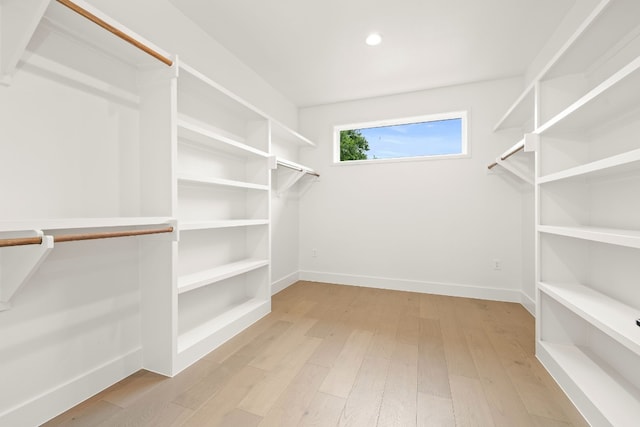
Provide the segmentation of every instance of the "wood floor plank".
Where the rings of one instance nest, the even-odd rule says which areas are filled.
[[[383,395],[377,427],[410,427],[416,425],[417,401],[418,386],[417,382],[418,360],[418,349],[417,345],[401,343],[399,342],[391,360],[387,377],[385,383]]]
[[[452,400],[453,399],[435,396],[419,392],[417,400],[417,427],[452,427],[456,426]]]
[[[419,317],[423,319],[439,320],[440,318],[438,313],[437,302],[437,296],[430,294],[420,294],[419,299]]]
[[[272,370],[268,371],[260,383],[255,384],[238,406],[239,408],[257,415],[266,416],[270,410],[278,400],[280,396],[292,382],[318,346],[320,342],[318,338],[303,337],[301,342],[290,348],[286,354]]]
[[[370,342],[373,333],[366,331],[355,330],[351,332],[330,371],[320,387],[320,391],[340,397],[347,398],[352,388]]]
[[[347,340],[353,330],[342,325],[336,325],[328,335],[323,340],[309,360],[310,363],[331,368],[342,351]]]
[[[320,338],[325,339],[336,327],[336,322],[331,320],[317,319],[313,325],[305,334],[306,336],[311,337]]]
[[[305,314],[312,310],[317,303],[305,298],[301,300],[296,301],[289,306],[284,308],[278,312],[279,316],[282,320],[294,322],[299,319],[306,316]]]
[[[268,371],[275,369],[287,355],[299,342],[304,341],[308,330],[317,322],[313,319],[304,318],[297,321],[288,329],[286,334],[282,334],[271,342],[261,353],[253,358],[249,364],[254,367]],[[315,338],[308,337],[311,341]]]
[[[464,334],[464,330],[460,325],[461,321],[457,318],[456,299],[452,297],[438,296],[437,301],[437,307],[440,320],[440,328],[443,340],[444,347],[449,375],[465,376],[471,378],[476,378],[478,377],[475,365],[471,356]]]
[[[257,427],[261,423],[262,417],[255,415],[239,409],[234,409],[226,414],[219,424],[216,424],[220,427]]]
[[[80,405],[43,424],[43,427],[74,427],[95,426],[123,411],[123,408],[109,402],[102,400],[98,400],[84,405]]]
[[[203,359],[209,360],[220,363],[243,347],[249,342],[258,337],[262,334],[275,323],[282,320],[277,314],[273,313],[273,315],[266,316],[259,320],[248,328],[241,334],[235,336],[215,350],[204,356]]]
[[[525,383],[517,384],[518,391],[524,402],[529,412],[534,415],[559,421],[570,422],[570,421],[559,402],[554,398],[552,393],[543,384]]]
[[[128,384],[126,388],[122,388],[116,389],[103,395],[102,400],[109,402],[123,408],[125,408],[132,404],[162,382],[167,378],[161,375],[146,371],[141,371],[141,375],[136,375]]]
[[[124,425],[135,420],[140,425],[146,424],[151,425],[169,423],[166,425],[180,425],[181,421],[187,418],[192,414],[192,410],[172,402],[202,378],[219,369],[220,364],[204,358],[200,363],[192,365],[171,379],[167,379],[130,405],[108,420],[111,425]],[[155,418],[154,414],[161,414]]]
[[[179,426],[193,414],[192,410],[175,404],[157,401],[145,406],[139,406],[135,409],[126,412],[121,412],[97,425],[96,427],[129,426],[134,427],[168,427]]]
[[[389,359],[380,357],[367,357],[363,360],[357,375],[355,382],[347,399],[338,423],[339,426],[375,426],[378,419],[381,404],[390,361]]]
[[[477,328],[469,328],[464,332],[479,375],[480,380],[496,426],[510,427],[516,425],[520,427],[533,427],[533,422],[525,406],[511,380],[483,329]]]
[[[469,378],[477,378],[478,374],[469,349],[463,331],[458,327],[454,325],[446,325],[441,323],[441,330],[445,354],[449,375],[461,376],[465,376]]]
[[[219,366],[219,367],[197,381],[189,388],[176,397],[173,402],[190,409],[196,410],[207,400],[217,393],[226,383],[230,378],[242,369],[272,342],[280,336],[291,327],[292,323],[281,321],[277,321],[261,334],[257,337],[244,345],[231,356],[227,358]]]
[[[232,377],[231,381],[227,382],[214,396],[210,398],[194,412],[195,413],[182,424],[186,427],[193,427],[212,426],[219,425],[226,416],[237,408],[237,405],[243,400],[256,384],[258,384],[265,377],[266,372],[250,366],[245,366],[242,370]]]
[[[491,413],[481,382],[477,379],[456,375],[450,375],[450,381],[456,426],[460,427],[475,426],[490,427],[495,425]]]
[[[572,426],[572,424],[565,422],[551,419],[533,415],[532,418],[535,427],[568,427]]]
[[[333,427],[337,426],[342,412],[345,405],[346,399],[320,392],[317,392],[298,424],[299,427]]]
[[[366,354],[372,357],[383,357],[391,359],[395,350],[400,316],[398,316],[397,308],[389,304],[377,309],[379,314],[378,323],[376,326],[375,331]]]
[[[260,424],[260,427],[271,427],[294,426],[299,423],[316,394],[323,380],[329,372],[329,368],[311,364],[305,364],[298,374],[287,388],[280,396]]]
[[[434,396],[450,399],[451,394],[447,361],[445,354],[443,338],[440,327],[440,321],[436,319],[420,318],[420,338],[418,348],[418,390],[423,393]]]
[[[398,342],[413,345],[417,345],[419,341],[419,316],[414,315],[405,314],[400,316],[399,323],[398,323],[396,339]]]

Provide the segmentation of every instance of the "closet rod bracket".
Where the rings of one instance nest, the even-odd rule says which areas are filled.
[[[34,230],[34,236],[23,238],[23,240],[27,240],[35,238],[40,240],[39,244],[22,245],[4,249],[0,256],[0,311],[8,310],[11,306],[11,300],[24,284],[27,283],[32,276],[50,253],[54,246],[54,236],[45,235],[41,230]]]

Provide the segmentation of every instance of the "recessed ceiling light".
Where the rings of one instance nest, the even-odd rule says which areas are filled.
[[[378,33],[372,33],[367,36],[366,40],[366,44],[370,46],[375,46],[380,44],[382,39],[380,34]]]

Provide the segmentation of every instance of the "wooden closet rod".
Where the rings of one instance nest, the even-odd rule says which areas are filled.
[[[78,234],[60,235],[54,236],[54,242],[59,243],[74,241],[89,240],[123,237],[147,235],[173,232],[174,228],[170,226],[169,227],[149,229],[109,232],[105,232]],[[4,239],[0,239],[0,247],[20,246],[24,245],[41,244],[43,239],[40,237],[30,237],[28,238]]]
[[[132,37],[111,25],[80,6],[69,0],[57,0],[58,2],[84,17],[115,35],[125,41],[131,44],[169,66],[172,66],[173,61],[140,42]]]
[[[522,144],[515,148],[514,148],[510,151],[504,155],[500,157],[500,160],[503,161],[507,159],[515,154],[520,151],[524,149],[524,144]],[[494,162],[488,166],[488,169],[491,169],[499,164],[497,163],[498,162]]]
[[[316,172],[311,171],[293,166],[285,163],[280,163],[279,161],[278,164],[287,168],[295,170],[302,172],[304,172],[307,174],[312,175],[318,177],[320,177],[320,175]]]
[[[505,155],[501,157],[501,160],[505,160],[507,159],[518,152],[524,149],[524,145],[522,145],[515,149],[514,149]]]

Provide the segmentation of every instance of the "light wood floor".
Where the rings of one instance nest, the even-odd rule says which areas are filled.
[[[49,422],[46,426],[227,426],[240,427],[263,426],[509,426],[583,426],[587,424],[534,356],[534,320],[519,304],[304,282],[299,282],[273,297],[273,312],[250,328],[174,378],[169,379],[144,371],[138,372]]]

